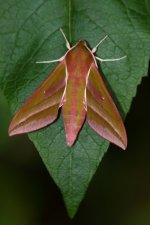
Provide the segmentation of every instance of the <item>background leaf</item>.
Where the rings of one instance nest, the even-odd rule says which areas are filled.
[[[16,111],[53,69],[56,65],[39,65],[35,64],[36,61],[52,59],[58,58],[66,52],[65,43],[59,29],[61,26],[73,45],[80,39],[85,39],[91,47],[95,46],[101,38],[102,39],[106,34],[110,37],[102,44],[96,55],[106,58],[116,58],[127,54],[127,59],[119,62],[113,62],[103,63],[101,66],[107,86],[124,118],[129,109],[132,99],[136,93],[137,86],[140,82],[142,77],[147,74],[148,63],[150,50],[150,38],[149,21],[150,4],[148,1],[140,2],[137,0],[121,0],[123,1],[110,0],[106,1],[102,0],[89,1],[79,0],[70,1],[64,0],[34,0],[30,1],[10,0],[0,1],[1,5],[0,12],[0,86],[9,103],[12,113]],[[90,181],[97,167],[108,147],[108,143],[98,136],[85,124],[79,135],[78,139],[74,146],[70,149],[66,146],[63,122],[61,117],[52,125],[39,131],[29,135],[40,154],[48,170],[61,191],[66,204],[69,215],[73,217],[84,195]]]

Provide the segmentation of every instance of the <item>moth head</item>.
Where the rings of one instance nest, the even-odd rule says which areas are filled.
[[[82,40],[81,39],[78,43],[78,45],[87,47],[87,45],[86,41]]]

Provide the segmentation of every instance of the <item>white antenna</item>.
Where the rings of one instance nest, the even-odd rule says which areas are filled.
[[[92,53],[95,53],[96,52],[98,47],[108,36],[107,34],[102,40],[100,40],[98,44],[92,49]]]
[[[66,42],[66,46],[69,50],[71,48],[70,45],[69,41],[67,39],[65,34],[61,28],[60,29],[60,30]]]

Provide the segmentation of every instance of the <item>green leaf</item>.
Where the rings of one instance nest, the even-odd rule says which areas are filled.
[[[120,61],[103,63],[101,66],[107,86],[119,109],[123,117],[128,113],[133,98],[136,94],[137,86],[141,82],[141,78],[147,74],[149,56],[150,54],[150,31],[149,27],[150,21],[150,1],[128,0],[117,1],[115,0],[87,0],[54,0],[6,0],[4,1],[0,0],[0,86],[9,103],[12,113],[14,113],[50,73],[56,64],[44,65],[35,64],[35,61],[56,59],[64,55],[66,51],[65,42],[59,30],[61,26],[73,45],[80,39],[85,39],[92,48],[105,36],[109,36],[99,48],[97,55],[103,58],[116,58],[127,54],[127,59]],[[95,134],[85,123],[73,148],[67,148],[65,138],[63,123],[61,117],[53,124],[29,135],[30,139],[33,141],[49,172],[61,191],[70,217],[74,216],[80,203],[83,198],[89,183],[108,147],[109,143]]]

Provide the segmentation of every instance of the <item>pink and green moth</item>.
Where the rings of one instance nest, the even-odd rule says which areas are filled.
[[[86,41],[81,40],[75,45],[71,47],[63,31],[60,29],[63,36],[64,36],[68,50],[64,56],[59,59],[48,61],[36,62],[39,63],[46,63],[59,62],[55,69],[51,72],[47,79],[40,85],[26,101],[13,118],[9,128],[9,134],[10,136],[18,134],[31,132],[44,127],[54,122],[57,118],[59,108],[62,107],[62,113],[66,136],[66,141],[68,146],[72,146],[74,143],[85,120],[94,131],[102,137],[125,150],[127,143],[127,137],[123,122],[119,113],[103,81],[97,65],[96,59],[101,62],[108,61],[116,61],[125,58],[126,56],[115,59],[104,59],[94,56],[94,54],[101,43],[105,40],[107,36],[102,39],[91,51],[88,47]]]

